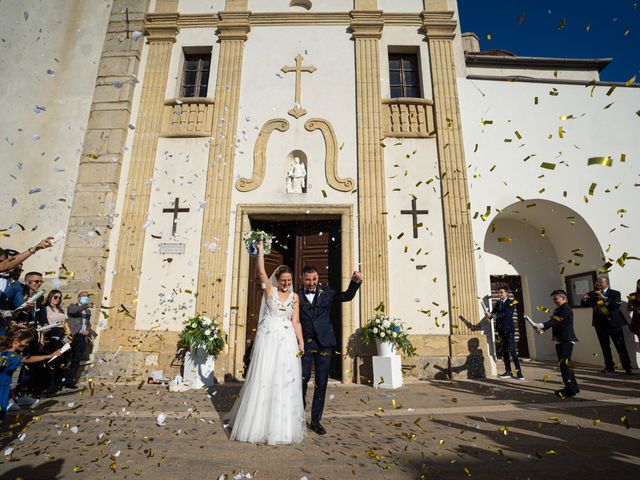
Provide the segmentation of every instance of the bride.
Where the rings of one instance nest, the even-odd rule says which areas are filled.
[[[258,271],[262,284],[266,285],[251,359],[245,381],[228,419],[232,429],[230,438],[234,440],[255,443],[266,443],[271,445],[297,443],[302,441],[306,430],[302,394],[302,378],[300,352],[304,352],[303,336],[299,319],[299,299],[292,286],[292,271],[288,266],[282,265],[276,269],[271,278],[267,278],[264,262],[264,248],[262,242],[258,242]]]

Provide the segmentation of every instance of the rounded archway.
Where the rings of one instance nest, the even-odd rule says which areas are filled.
[[[553,307],[548,293],[557,288],[568,289],[566,279],[576,275],[595,273],[603,262],[603,252],[599,241],[590,226],[578,213],[563,205],[548,200],[532,199],[512,204],[499,212],[490,222],[484,240],[484,256],[485,275],[492,279],[507,278],[520,283],[523,303],[523,310],[535,320],[543,322],[549,315],[537,307]],[[593,354],[600,351],[596,336],[591,326],[591,309],[575,309],[574,314],[576,333],[580,341],[575,350],[574,360],[583,363],[599,363]],[[546,360],[556,359],[551,335],[537,336],[528,328],[527,343],[531,358]]]

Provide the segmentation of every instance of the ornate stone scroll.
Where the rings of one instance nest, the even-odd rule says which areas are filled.
[[[235,185],[237,190],[244,192],[252,191],[260,186],[264,179],[266,168],[266,152],[269,138],[274,130],[285,132],[289,129],[289,123],[286,119],[278,118],[267,121],[263,126],[257,138],[254,150],[254,162],[253,173],[250,178],[242,178],[237,181]]]
[[[337,164],[338,158],[338,148],[335,133],[330,123],[324,119],[314,118],[309,120],[305,124],[305,129],[310,132],[320,130],[323,136],[325,143],[325,169],[327,182],[335,190],[346,192],[353,190],[355,183],[352,178],[340,178],[338,175],[338,168]]]

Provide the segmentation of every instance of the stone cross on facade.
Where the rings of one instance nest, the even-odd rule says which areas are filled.
[[[299,53],[295,58],[296,64],[295,66],[284,66],[281,70],[285,73],[289,73],[296,72],[295,101],[294,107],[287,112],[297,119],[306,114],[308,112],[303,108],[301,106],[301,98],[302,76],[302,72],[312,73],[316,71],[316,67],[312,65],[308,66],[303,66],[302,64],[303,58]]]
[[[188,208],[179,208],[179,202],[180,202],[178,197],[175,197],[174,208],[167,208],[163,209],[163,213],[173,213],[172,230],[172,235],[176,235],[177,222],[179,213],[185,213],[191,210]]]
[[[412,215],[413,223],[413,238],[418,238],[418,228],[422,226],[422,223],[418,223],[418,215],[423,214],[429,214],[428,210],[417,210],[417,202],[416,198],[412,198],[412,206],[411,210],[401,210],[401,214],[407,214]]]

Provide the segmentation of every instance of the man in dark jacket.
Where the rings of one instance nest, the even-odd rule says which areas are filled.
[[[577,340],[573,326],[573,312],[567,301],[567,293],[563,290],[554,290],[551,295],[556,308],[550,318],[547,322],[536,324],[535,330],[541,334],[544,330],[552,329],[553,338],[556,342],[556,352],[563,381],[565,386],[564,389],[555,391],[556,395],[562,398],[575,396],[580,391],[575,376],[573,366],[571,359],[573,348]]]
[[[621,301],[621,292],[609,288],[609,281],[607,277],[601,276],[597,278],[596,289],[583,295],[581,307],[589,307],[593,308],[592,320],[603,354],[605,362],[605,367],[601,373],[615,373],[615,367],[610,346],[610,338],[616,348],[623,368],[628,375],[633,375],[630,358],[624,340],[623,327],[628,324],[620,309]]]
[[[65,376],[64,387],[72,389],[76,388],[77,378],[77,374],[81,363],[85,358],[91,333],[91,309],[95,306],[90,300],[88,292],[83,291],[78,294],[78,302],[69,305],[67,309],[70,331],[72,338],[71,348],[72,352],[70,366]]]
[[[330,317],[331,307],[334,302],[352,301],[361,283],[362,279],[360,272],[354,272],[348,288],[345,292],[337,293],[328,287],[319,287],[317,268],[310,266],[304,266],[303,271],[304,289],[299,291],[300,305],[300,317],[305,345],[305,349],[302,359],[303,391],[303,399],[306,408],[306,392],[311,373],[312,362],[315,363],[315,388],[313,398],[310,428],[315,432],[322,435],[327,432],[320,423],[323,410],[328,380],[332,350],[337,344],[336,336],[332,326]]]
[[[500,286],[497,291],[499,298],[492,309],[491,313],[487,312],[484,316],[488,319],[494,318],[495,322],[495,328],[500,341],[499,347],[505,366],[505,372],[499,375],[500,378],[514,378],[521,381],[525,380],[520,364],[516,348],[515,333],[515,328],[513,319],[514,309],[514,301],[509,298],[509,288],[506,286]],[[515,377],[512,372],[510,361],[510,355],[513,360],[515,371]]]

